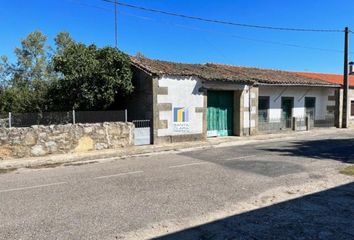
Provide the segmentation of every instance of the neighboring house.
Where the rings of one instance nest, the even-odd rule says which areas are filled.
[[[300,75],[329,82],[335,84],[339,84],[339,85],[343,86],[343,75],[337,74],[314,73],[311,72],[298,72]],[[349,83],[348,100],[348,104],[347,115],[348,123],[349,127],[354,127],[354,76],[350,75],[349,76]],[[338,94],[337,98],[338,104],[338,127],[341,126],[342,118],[342,113],[343,91],[341,88],[341,90]]]
[[[132,58],[132,63],[134,75],[133,80],[135,87],[135,92],[128,105],[129,120],[147,119],[152,121],[152,142],[156,144],[167,142],[171,142],[191,140],[199,140],[214,136],[236,136],[253,135],[265,131],[297,129],[298,124],[305,127],[310,118],[313,123],[330,119],[333,127],[336,108],[336,94],[341,85],[331,83],[315,78],[305,76],[291,72],[216,64],[184,64],[141,58]]]

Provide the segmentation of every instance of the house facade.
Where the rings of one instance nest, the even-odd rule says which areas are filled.
[[[337,100],[338,102],[338,117],[337,115],[338,120],[337,123],[338,127],[342,127],[343,111],[343,88],[342,90],[343,84],[343,75],[337,74],[314,73],[310,72],[298,72],[300,75],[317,79],[335,84],[337,84],[341,86],[341,88],[338,92]],[[347,118],[348,127],[354,128],[354,76],[350,75],[348,79],[349,81],[349,86],[347,102],[347,113],[346,120]]]
[[[129,120],[146,119],[151,121],[151,135],[152,143],[157,144],[169,142],[200,140],[210,137],[227,136],[241,136],[288,130],[299,130],[328,121],[334,126],[337,106],[337,97],[340,85],[290,72],[216,64],[184,64],[141,58],[132,58],[132,65],[134,74],[133,81],[135,92],[128,103]]]

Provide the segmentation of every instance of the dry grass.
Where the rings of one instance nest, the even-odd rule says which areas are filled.
[[[350,176],[354,176],[354,165],[350,166],[344,168],[339,171],[341,174],[349,175]]]

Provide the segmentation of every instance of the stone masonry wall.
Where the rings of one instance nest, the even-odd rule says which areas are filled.
[[[124,147],[133,144],[133,139],[134,125],[131,123],[116,122],[114,123],[80,124],[75,124],[43,126],[34,126],[26,128],[0,128],[0,159],[42,156],[50,154],[58,154],[74,152],[83,152],[93,150],[112,149]]]

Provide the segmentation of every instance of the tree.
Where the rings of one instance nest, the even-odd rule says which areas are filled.
[[[2,111],[14,111],[18,112],[23,111],[40,111],[45,101],[46,88],[48,87],[47,80],[50,79],[51,73],[48,67],[48,58],[47,53],[49,48],[46,44],[47,37],[43,33],[36,31],[29,34],[26,38],[21,41],[21,46],[15,49],[15,54],[17,58],[17,62],[14,64],[9,63],[6,56],[1,58],[0,69],[0,74],[2,86],[0,109]]]
[[[65,32],[59,32],[55,38],[54,41],[55,41],[56,49],[55,54],[59,55],[63,54],[64,50],[72,44],[76,43],[75,42],[72,38],[69,33]]]
[[[144,54],[141,52],[137,52],[135,55],[136,58],[140,59],[141,58],[145,58]]]
[[[56,109],[68,110],[72,108],[80,110],[100,110],[109,108],[113,103],[117,95],[124,96],[132,92],[133,86],[131,81],[132,75],[130,64],[129,56],[120,51],[110,47],[98,48],[94,45],[85,46],[84,44],[71,42],[65,48],[54,57],[54,66],[56,71],[62,74],[63,78],[54,82],[51,87],[49,93],[51,101],[51,108]]]
[[[106,109],[113,106],[115,100],[132,92],[133,88],[131,81],[132,76],[129,57],[120,51],[110,47],[98,48],[94,45],[87,46],[83,44],[75,42],[67,32],[59,32],[54,40],[55,44],[54,49],[46,44],[47,37],[39,31],[34,31],[22,40],[20,47],[15,49],[16,63],[10,63],[6,56],[0,57],[0,112],[35,112],[69,110],[73,108],[85,110]]]

